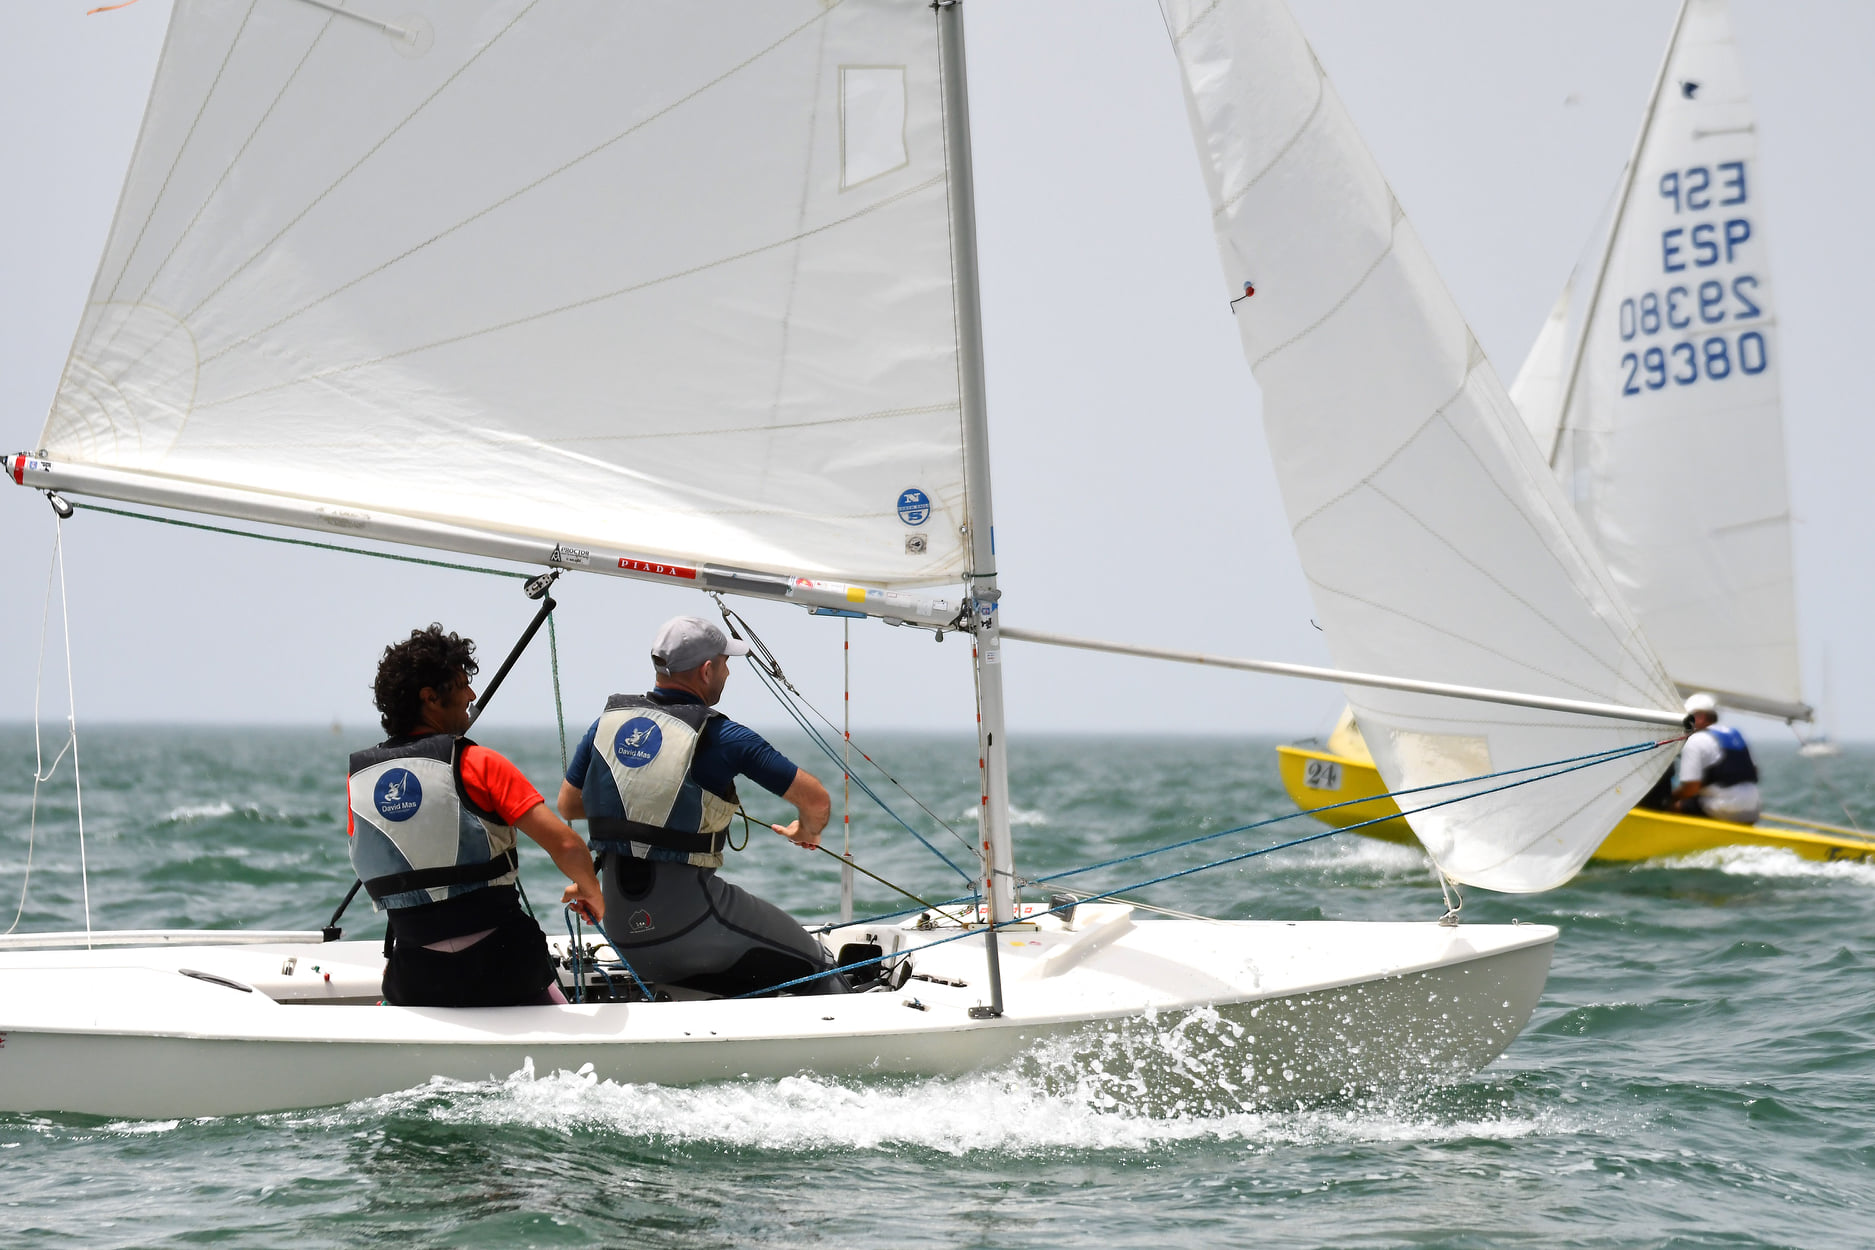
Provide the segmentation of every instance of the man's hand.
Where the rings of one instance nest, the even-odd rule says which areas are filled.
[[[818,829],[804,833],[799,819],[786,826],[776,825],[769,826],[773,831],[806,849],[811,849],[819,846],[822,831]]]
[[[565,889],[562,896],[563,905],[570,905],[590,924],[597,925],[601,922],[604,911],[603,891],[589,896],[581,883],[573,883]]]

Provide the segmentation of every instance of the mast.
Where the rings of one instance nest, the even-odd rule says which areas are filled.
[[[1660,65],[1640,130],[1632,150],[1593,283],[1589,292],[1581,332],[1577,338],[1569,366],[1555,429],[1547,455],[1549,466],[1555,467],[1569,419],[1569,414],[1606,277],[1653,121],[1685,21],[1690,0],[1681,0],[1667,48]]]
[[[1014,870],[1008,811],[1008,779],[998,602],[1000,596],[995,565],[987,416],[962,9],[961,0],[934,0],[939,32],[945,134],[949,177],[950,235],[957,327],[960,393],[964,439],[966,503],[969,548],[968,605],[976,627],[973,657],[978,707],[982,803],[981,848],[985,886],[993,922],[1014,919]]]

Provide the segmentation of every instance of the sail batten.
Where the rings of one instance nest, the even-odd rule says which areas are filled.
[[[179,501],[186,482],[420,517],[557,542],[607,543],[744,567],[902,587],[957,582],[968,564],[949,186],[935,19],[919,0],[647,0],[643,3],[422,0],[375,25],[368,12],[273,0],[242,6],[179,0],[117,216],[41,446],[60,465],[156,475]]]
[[[1306,580],[1338,669],[1416,675],[1417,687],[1349,686],[1355,717],[1389,789],[1417,789],[1575,759],[1593,762],[1509,788],[1485,782],[1467,797],[1408,816],[1421,841],[1449,876],[1493,889],[1528,892],[1566,881],[1667,763],[1657,727],[1678,721],[1677,697],[1413,229],[1293,19],[1279,0],[1161,0],[1184,79],[1189,114],[1213,209],[1225,293],[1263,399],[1263,423]],[[1552,705],[1482,709],[1438,692],[1438,685],[1523,691]],[[1560,710],[1572,702],[1654,709],[1650,725],[1604,720]]]

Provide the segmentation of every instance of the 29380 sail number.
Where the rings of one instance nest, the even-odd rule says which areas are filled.
[[[1747,330],[1735,336],[1717,335],[1626,353],[1621,357],[1622,395],[1629,396],[1662,389],[1670,385],[1687,386],[1701,381],[1720,382],[1737,375],[1752,376],[1763,373],[1769,364],[1765,339],[1758,330]]]

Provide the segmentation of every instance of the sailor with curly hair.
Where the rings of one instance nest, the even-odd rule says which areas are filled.
[[[509,760],[463,737],[471,725],[472,679],[478,671],[473,642],[433,623],[383,652],[373,690],[386,741],[351,755],[348,790],[350,856],[353,866],[376,908],[387,913],[387,963],[382,987],[386,1002],[402,1005],[462,1007],[564,1002],[543,934],[519,903],[516,830],[538,843],[572,882],[562,897],[597,923],[604,913],[603,891],[581,837],[548,809],[541,795]]]

